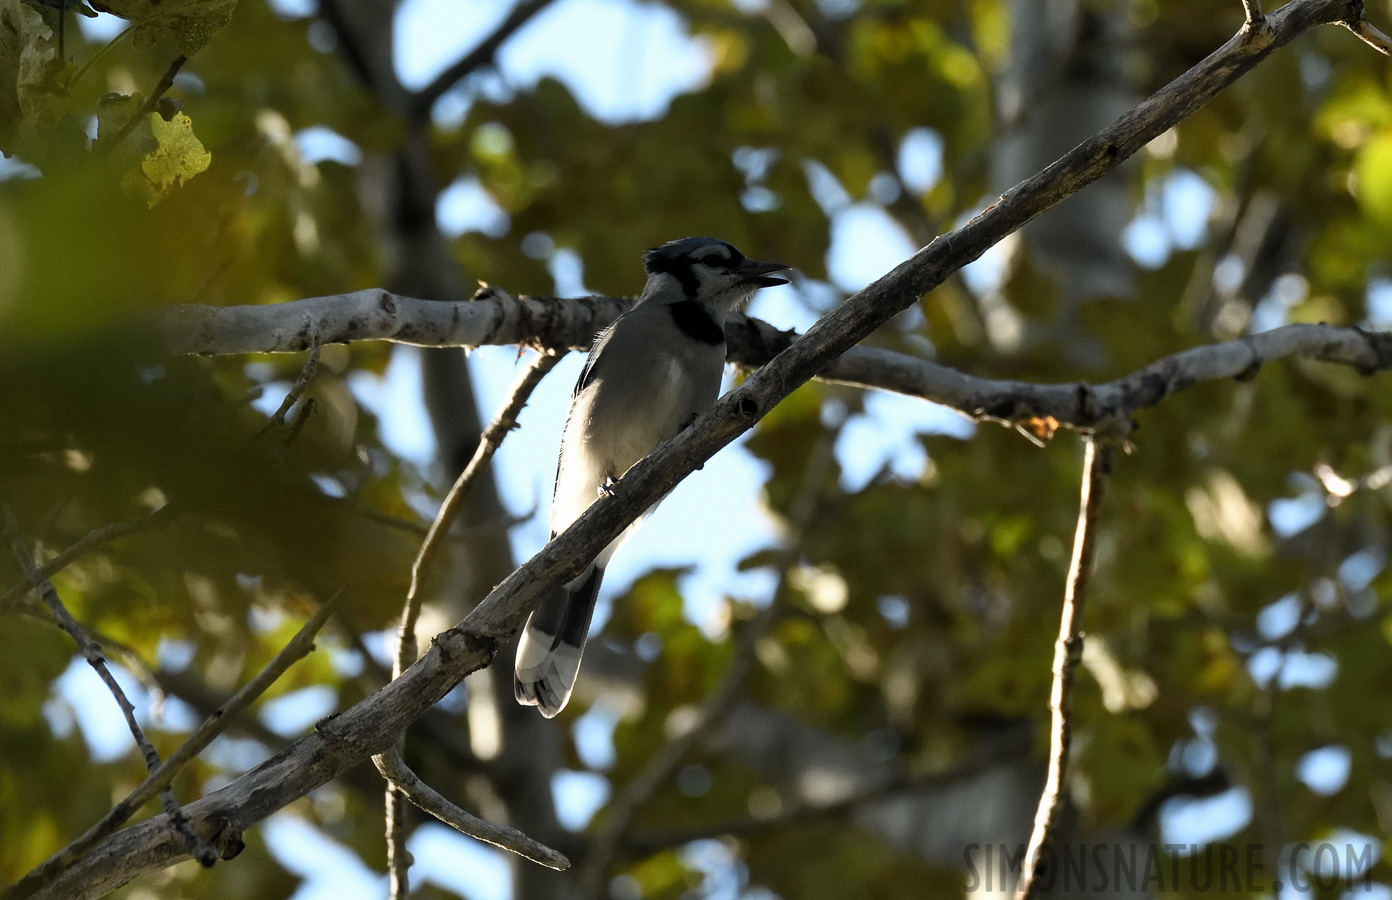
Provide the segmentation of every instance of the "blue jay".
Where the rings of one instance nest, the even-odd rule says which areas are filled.
[[[745,304],[758,288],[788,283],[769,274],[790,268],[782,264],[749,260],[731,244],[714,238],[694,237],[673,241],[644,253],[647,282],[637,303],[597,337],[573,393],[562,439],[549,527],[553,538],[573,523],[632,466],[662,442],[676,435],[717,400],[726,354],[723,327],[728,314]],[[642,516],[610,543],[580,575],[543,599],[526,623],[516,656],[514,695],[519,703],[538,706],[543,716],[551,719],[565,707],[574,686],[604,569],[614,552],[642,521]]]

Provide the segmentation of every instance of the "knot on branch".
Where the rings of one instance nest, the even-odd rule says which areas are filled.
[[[483,662],[477,667],[482,669],[496,654],[501,641],[495,636],[462,629],[456,626],[441,632],[431,639],[432,645],[438,648],[447,663],[452,663],[467,656],[476,655],[482,656]]]

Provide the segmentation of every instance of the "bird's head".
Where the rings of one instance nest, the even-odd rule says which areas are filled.
[[[747,259],[737,248],[725,241],[707,237],[691,237],[669,242],[648,250],[644,255],[645,269],[649,277],[649,293],[656,291],[676,299],[696,300],[723,312],[735,310],[745,304],[757,289],[787,283],[787,279],[772,277],[770,273],[787,270],[789,266],[780,263],[762,262]]]

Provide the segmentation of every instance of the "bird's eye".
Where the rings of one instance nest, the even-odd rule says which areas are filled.
[[[697,262],[710,267],[719,267],[725,265],[725,259],[718,254],[712,253],[699,258]]]

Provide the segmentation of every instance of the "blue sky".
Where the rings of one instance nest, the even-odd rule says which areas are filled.
[[[436,118],[455,121],[466,112],[470,89],[504,97],[550,75],[563,81],[592,114],[606,122],[658,117],[676,94],[704,86],[711,72],[711,52],[667,6],[630,0],[559,0],[502,46],[497,73],[478,78],[441,101]],[[736,442],[686,481],[614,559],[601,601],[606,602],[654,566],[689,566],[683,585],[688,617],[713,635],[721,633],[726,594],[761,600],[771,587],[769,572],[736,573],[738,560],[781,539],[776,525],[761,509],[763,466]],[[783,327],[805,329],[828,304],[886,272],[914,251],[909,238],[874,200],[854,202],[825,168],[810,163],[806,170],[815,198],[831,219],[833,240],[826,262],[831,284],[761,290],[750,312]],[[835,446],[846,488],[856,490],[884,466],[909,481],[921,476],[929,460],[917,436],[933,432],[968,439],[975,427],[950,410],[896,395],[872,393]],[[513,533],[516,556],[525,558],[542,546],[556,453],[569,392],[583,360],[574,353],[540,387],[496,461],[505,503],[517,514],[539,506],[536,516]],[[406,0],[397,18],[395,65],[407,86],[423,85],[498,23],[511,4],[479,0]],[[1175,250],[1195,247],[1203,240],[1216,195],[1198,174],[1179,168],[1153,185],[1121,239],[1129,254],[1142,267],[1161,266]],[[265,838],[284,864],[307,879],[297,899],[381,895],[386,886],[353,855],[288,809],[266,823]],[[509,870],[496,852],[431,823],[413,834],[414,875],[475,900],[505,900],[511,894]],[[404,456],[427,464],[434,444],[419,396],[417,350],[398,348],[385,378],[362,376],[354,390],[381,418],[384,441]],[[80,728],[99,759],[131,753],[130,739],[115,707],[77,663],[61,679],[58,692],[45,710],[56,730]],[[1226,837],[1251,819],[1251,796],[1239,787],[1210,800],[1172,803],[1162,816],[1166,839],[1185,842]],[[437,215],[447,233],[507,231],[507,216],[467,177],[443,193]],[[1334,677],[1333,660],[1256,648],[1250,657],[1253,677],[1286,686],[1327,684]],[[555,783],[562,820],[581,828],[609,788],[600,771],[559,773]],[[518,361],[514,348],[483,348],[470,361],[485,418],[500,405]],[[919,128],[904,141],[899,154],[901,176],[912,190],[927,190],[941,175],[941,143],[933,132]],[[602,702],[574,726],[582,760],[599,771],[612,759],[613,711]],[[1272,503],[1267,513],[1278,533],[1296,532],[1324,514],[1323,496],[1310,485],[1296,485],[1295,496]],[[1349,774],[1346,748],[1315,749],[1301,763],[1297,775],[1316,794],[1336,791]],[[267,708],[266,724],[293,736],[326,711],[324,695],[301,691]],[[305,158],[357,164],[362,155],[352,143],[320,127],[295,136]],[[1275,327],[1300,294],[1300,284],[1288,283],[1258,310],[1254,328]],[[551,260],[558,293],[582,293],[585,278],[579,260],[563,251]],[[1285,597],[1274,602],[1259,622],[1263,638],[1274,641],[1292,625],[1293,605]],[[213,755],[235,767],[252,766],[265,750],[224,738]],[[1000,278],[999,254],[992,252],[965,272],[970,286],[989,291]],[[1378,283],[1370,291],[1370,317],[1377,325],[1392,322],[1392,286]],[[1349,562],[1346,584],[1368,583],[1386,560]],[[105,16],[78,20],[88,34],[114,36],[124,23]],[[719,875],[728,865],[710,848],[693,847],[691,860]],[[273,0],[287,19],[313,14],[313,0]],[[188,711],[171,702],[164,714],[169,727],[187,727]],[[1207,739],[1202,715],[1187,759],[1202,759]],[[641,288],[640,248],[634,247],[632,291]],[[23,173],[16,164],[0,161],[0,179]],[[134,696],[145,695],[127,676]]]

